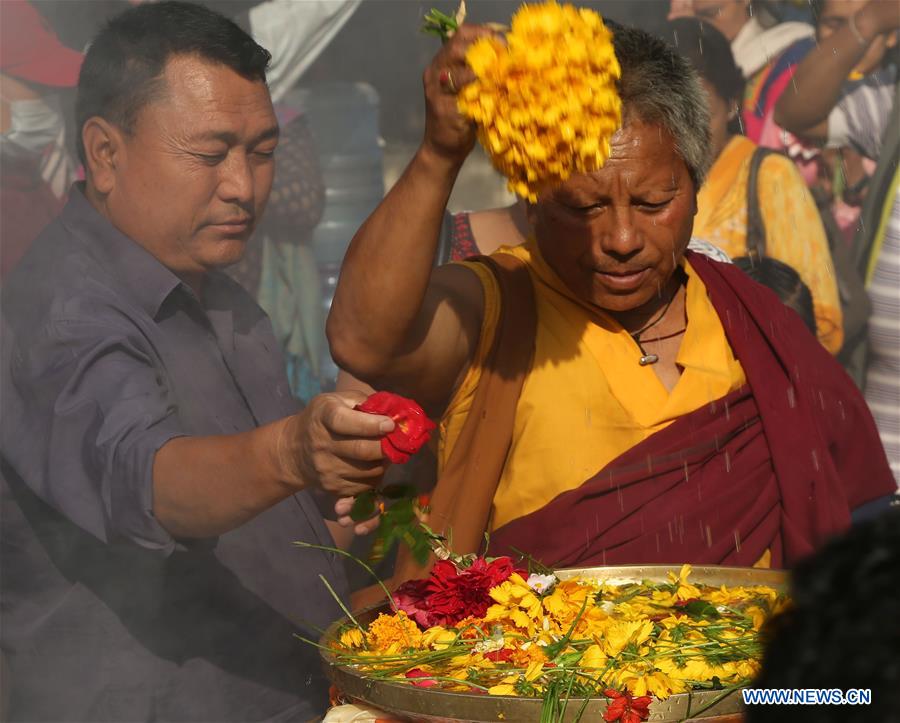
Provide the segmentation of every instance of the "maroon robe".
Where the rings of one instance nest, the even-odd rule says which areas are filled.
[[[491,555],[527,553],[548,565],[559,567],[647,563],[752,565],[769,549],[773,567],[790,566],[850,524],[850,510],[897,489],[874,423],[864,399],[847,374],[807,329],[801,319],[769,290],[748,278],[740,269],[688,251],[691,264],[705,284],[733,351],[745,370],[746,386],[678,420],[618,457],[579,487],[561,494],[544,507],[495,529],[490,540]]]

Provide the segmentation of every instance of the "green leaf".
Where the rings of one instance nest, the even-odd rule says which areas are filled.
[[[376,495],[374,491],[367,491],[357,496],[354,501],[350,514],[351,519],[356,522],[361,522],[369,519],[374,516],[376,508]]]
[[[445,14],[436,9],[432,8],[423,18],[422,32],[436,35],[444,41],[448,40],[451,34],[459,28],[456,19]]]
[[[577,663],[584,655],[584,651],[579,651],[581,650],[556,656],[554,663],[560,667],[568,667]]]
[[[384,516],[390,519],[395,525],[400,526],[408,525],[416,519],[412,501],[411,499],[407,498],[398,501],[385,512]]]
[[[701,600],[693,600],[684,605],[682,609],[691,617],[695,619],[718,619],[720,615],[716,607],[707,601]]]

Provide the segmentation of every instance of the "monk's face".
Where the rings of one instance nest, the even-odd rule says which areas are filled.
[[[684,253],[690,239],[696,206],[696,190],[685,163],[677,152],[673,138],[661,125],[632,120],[616,133],[611,142],[612,154],[602,169],[588,174],[575,175],[562,185],[543,193],[528,211],[542,256],[571,291],[583,301],[610,312],[623,312],[637,309],[658,299]]]

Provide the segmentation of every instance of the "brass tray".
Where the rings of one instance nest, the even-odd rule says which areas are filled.
[[[427,689],[399,682],[386,682],[367,678],[351,666],[338,664],[327,648],[334,640],[338,629],[348,621],[342,619],[330,626],[321,639],[321,651],[327,674],[336,687],[346,695],[390,713],[401,720],[430,722],[455,721],[482,723],[501,721],[505,723],[532,723],[540,719],[541,699],[509,696],[492,696]],[[650,707],[650,721],[679,721],[731,715],[741,712],[741,696],[736,692],[723,698],[720,691],[699,691],[673,695],[664,701],[654,701]],[[787,577],[785,572],[777,570],[715,566],[692,566],[691,582],[717,586],[741,586],[766,585],[786,592]],[[680,566],[662,565],[633,565],[609,567],[575,568],[556,571],[560,579],[582,576],[614,584],[623,584],[643,581],[668,582],[668,572],[678,573]],[[583,721],[599,721],[607,707],[607,698],[592,698],[581,715]],[[384,603],[361,612],[355,616],[361,624],[369,624],[379,613],[388,611],[388,604]],[[573,698],[569,701],[565,720],[575,720],[584,699]]]

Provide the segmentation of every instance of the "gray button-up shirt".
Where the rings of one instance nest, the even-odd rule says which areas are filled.
[[[310,637],[341,614],[318,576],[323,574],[341,594],[347,591],[342,567],[333,555],[292,547],[293,540],[333,544],[317,508],[307,492],[294,495],[237,529],[212,540],[177,541],[163,529],[152,514],[152,468],[155,451],[175,436],[229,434],[248,430],[296,411],[268,318],[248,294],[222,273],[210,273],[202,302],[177,277],[95,211],[76,186],[64,211],[42,234],[6,282],[2,297],[0,454],[3,474],[0,644],[9,667],[10,720],[171,721],[308,720],[324,706],[325,683],[315,649],[296,640],[295,631]]]

